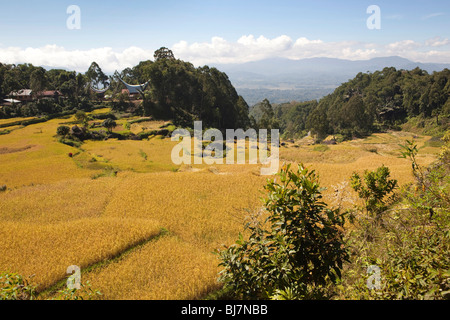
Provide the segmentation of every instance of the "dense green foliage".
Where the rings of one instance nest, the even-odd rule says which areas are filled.
[[[351,262],[345,268],[342,282],[339,287],[341,291],[340,298],[361,299],[431,299],[435,300],[450,299],[450,257],[448,253],[450,249],[450,216],[449,212],[450,204],[449,190],[450,186],[450,165],[448,150],[450,146],[450,133],[444,138],[445,144],[439,160],[428,168],[420,167],[415,160],[416,146],[411,142],[404,146],[404,155],[410,158],[412,162],[413,173],[416,179],[415,183],[403,187],[399,194],[400,201],[388,210],[379,213],[377,218],[355,212],[354,226],[347,237],[347,242],[351,250]],[[381,273],[380,287],[375,289],[368,288],[367,283],[370,279],[366,269],[371,265],[379,266]]]
[[[56,99],[35,99],[30,103],[1,107],[0,112],[0,118],[37,116],[51,114],[71,110],[90,111],[99,98],[89,87],[110,87],[106,94],[114,96],[110,104],[115,112],[125,112],[130,110],[144,116],[151,116],[157,119],[172,119],[176,125],[193,126],[194,120],[202,120],[205,127],[214,127],[220,129],[247,128],[249,124],[248,111],[249,107],[243,98],[239,96],[225,73],[207,66],[196,68],[190,63],[176,59],[168,48],[162,48],[155,52],[155,61],[150,60],[141,62],[133,68],[128,68],[109,77],[104,74],[98,64],[93,62],[87,72],[83,74],[61,70],[47,70],[30,64],[16,65],[6,65],[0,64],[0,101],[7,97],[10,92],[31,88],[37,93],[46,90],[58,90],[64,96]],[[129,97],[122,94],[123,85],[119,78],[130,84],[141,84],[150,81],[149,85],[140,96],[140,100],[135,104],[130,101]]]
[[[282,134],[282,137],[287,139],[296,138],[300,138],[306,135],[307,121],[312,110],[317,107],[318,102],[314,100],[303,102],[296,102],[277,104],[270,104],[269,100],[265,98],[265,100],[251,107],[249,114],[254,123],[253,127],[258,128],[278,128]]]
[[[109,118],[107,119],[102,122],[102,126],[104,127],[111,133],[114,127],[115,128],[117,125],[117,123],[112,119]]]
[[[31,300],[35,299],[36,295],[36,286],[32,285],[29,280],[20,275],[16,273],[10,273],[4,272],[0,274],[0,300]]]
[[[381,71],[370,73],[360,73],[353,79],[337,88],[333,94],[327,96],[320,100],[318,108],[320,114],[327,114],[321,117],[314,112],[310,115],[308,127],[320,135],[340,133],[347,137],[366,135],[383,128],[394,127],[406,122],[408,118],[420,116],[426,118],[435,117],[437,122],[448,127],[448,118],[450,114],[450,70],[446,69],[442,71],[430,74],[418,68],[411,71],[399,70],[392,68],[386,68]]]
[[[0,274],[0,300],[34,300],[38,297],[38,293],[36,290],[37,286],[31,283],[31,278],[26,280],[21,274],[4,272]],[[56,296],[50,300],[88,300],[99,299],[102,294],[99,290],[92,289],[89,280],[84,284],[80,283],[80,289],[74,288],[73,289],[66,287],[58,291]]]
[[[65,112],[73,110],[82,110],[89,111],[94,107],[90,97],[91,93],[87,85],[89,80],[88,76],[78,73],[55,69],[47,71],[41,67],[37,67],[30,64],[8,65],[0,63],[0,101],[8,97],[11,92],[15,92],[24,89],[32,89],[34,101],[22,104],[18,104],[10,106],[3,106],[0,110],[0,118],[42,116]],[[58,91],[65,97],[64,99],[60,96],[56,98],[40,98],[36,95],[45,90],[50,91]]]
[[[279,122],[282,135],[286,138],[295,138],[304,136],[310,130],[320,141],[329,135],[342,135],[347,139],[364,136],[382,130],[392,128],[397,129],[401,125],[414,118],[426,120],[433,119],[436,126],[441,128],[440,132],[447,130],[450,124],[450,70],[446,69],[430,74],[418,68],[410,71],[400,70],[391,67],[372,73],[360,73],[353,79],[343,84],[332,93],[319,100],[300,103],[288,103],[273,105],[275,117]],[[251,108],[250,114],[258,122],[262,115],[262,102]]]
[[[393,179],[389,179],[390,171],[388,167],[382,166],[375,171],[366,171],[362,179],[358,173],[353,173],[351,180],[351,187],[357,192],[359,197],[364,200],[364,207],[367,213],[374,215],[377,217],[387,208],[386,202],[386,198],[397,186],[397,180]]]
[[[342,266],[348,256],[342,240],[343,236],[344,215],[337,210],[328,209],[322,201],[321,190],[315,173],[299,165],[297,171],[290,170],[290,165],[283,167],[279,175],[280,183],[271,180],[265,188],[269,193],[265,203],[265,208],[269,215],[264,221],[255,216],[247,225],[251,235],[246,241],[241,234],[237,243],[220,252],[221,264],[224,268],[219,279],[238,296],[245,298],[273,298],[285,295],[309,299],[326,297],[330,295],[329,286],[340,278]]]
[[[142,110],[143,116],[152,116],[158,119],[173,119],[176,125],[191,126],[195,120],[202,120],[205,127],[213,127],[221,129],[230,128],[245,128],[249,126],[248,111],[248,106],[244,99],[239,96],[226,75],[215,68],[204,67],[196,68],[190,63],[176,59],[164,50],[155,54],[156,61],[144,61],[132,69],[124,70],[121,75],[117,73],[112,81],[113,89],[119,76],[129,83],[134,84],[144,83],[150,79],[149,85],[143,96]]]

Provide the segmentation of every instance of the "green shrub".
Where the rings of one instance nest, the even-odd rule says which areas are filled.
[[[351,264],[345,266],[343,281],[338,287],[341,293],[340,298],[351,299],[399,299],[416,300],[431,299],[435,300],[450,299],[450,230],[450,203],[449,192],[450,180],[449,176],[450,164],[442,154],[440,159],[426,170],[416,163],[417,146],[409,141],[405,146],[404,156],[409,157],[412,162],[412,171],[416,179],[415,183],[402,188],[399,202],[377,219],[361,214],[356,215],[352,231],[347,235],[352,259]],[[381,277],[380,287],[370,290],[366,282],[368,278],[367,269],[371,264],[380,267]]]
[[[70,132],[70,128],[67,126],[59,126],[57,129],[57,133],[59,136],[66,137]]]
[[[141,149],[139,150],[139,154],[144,160],[145,162],[148,158],[148,155]]]
[[[16,273],[10,273],[4,272],[0,274],[0,300],[33,300],[37,298],[36,286],[32,284],[22,276]],[[80,289],[73,288],[75,289],[66,288],[58,291],[56,297],[50,300],[91,300],[100,298],[102,294],[99,290],[93,289],[92,290],[91,285],[88,280],[85,284],[80,283]]]
[[[106,128],[110,133],[112,132],[113,128],[115,128],[117,125],[116,121],[112,120],[114,119],[108,118],[107,119],[103,121],[102,126]]]
[[[92,177],[93,180],[95,180],[102,177],[116,177],[119,171],[119,170],[111,166],[108,166],[104,168],[102,173],[97,174],[93,176]]]
[[[269,193],[264,206],[269,216],[262,221],[256,216],[246,226],[250,233],[248,240],[244,240],[242,233],[236,244],[218,252],[221,260],[220,266],[225,267],[221,272],[219,280],[238,297],[249,298],[275,298],[282,291],[296,293],[290,297],[306,299],[323,298],[331,294],[330,285],[340,278],[342,265],[348,258],[347,251],[344,247],[343,236],[344,215],[337,210],[328,209],[322,201],[321,189],[316,174],[299,164],[297,171],[291,171],[289,165],[282,168],[279,174],[280,182],[269,181],[265,188]]]
[[[12,132],[11,130],[0,130],[0,135],[6,135]]]
[[[417,300],[430,299],[437,300],[450,299],[450,241],[449,216],[448,211],[438,211],[430,221],[428,213],[409,208],[405,210],[391,210],[376,223],[367,216],[362,216],[357,220],[356,227],[350,236],[349,245],[352,249],[352,257],[351,265],[347,266],[343,276],[344,281],[339,287],[342,291],[341,299]],[[371,265],[379,266],[381,279],[379,288],[370,289],[367,284],[369,277],[366,268]]]
[[[397,180],[393,179],[389,179],[390,174],[390,170],[383,165],[376,170],[371,172],[366,170],[362,179],[358,173],[353,173],[351,180],[351,187],[357,192],[359,197],[364,200],[367,212],[374,214],[378,216],[387,209],[385,199],[397,186]]]
[[[125,122],[123,125],[123,128],[128,131],[131,129],[131,124],[129,122]]]
[[[375,147],[368,147],[364,149],[367,151],[373,153],[378,154],[378,149]]]
[[[59,142],[72,147],[76,148],[80,148],[82,146],[82,142],[70,139],[60,139]]]
[[[109,119],[113,120],[117,120],[117,116],[116,118],[115,114],[108,112],[109,113],[93,114],[91,117],[94,119],[101,120],[105,120]]]
[[[47,116],[40,118],[36,118],[28,120],[23,121],[20,123],[22,126],[26,126],[34,124],[42,123],[48,121],[50,118]]]
[[[313,148],[315,149],[312,150],[319,152],[325,152],[329,150],[330,150],[329,146],[321,144],[322,145],[319,145]]]
[[[102,294],[99,290],[92,289],[89,280],[84,284],[80,283],[80,289],[75,288],[71,289],[67,287],[57,292],[57,296],[50,300],[90,300],[99,299]]]
[[[0,274],[0,300],[31,300],[35,299],[36,295],[36,287],[30,284],[28,280],[16,273],[10,273],[4,272]]]

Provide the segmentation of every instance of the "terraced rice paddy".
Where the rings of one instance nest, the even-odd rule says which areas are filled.
[[[6,184],[7,190],[0,193],[0,270],[17,272],[26,276],[34,275],[33,282],[38,283],[40,292],[47,290],[43,297],[51,296],[54,288],[67,278],[66,270],[69,265],[79,265],[82,270],[82,282],[89,280],[93,287],[101,291],[104,299],[200,299],[220,286],[216,283],[219,262],[212,251],[235,242],[248,214],[261,208],[264,186],[269,177],[260,175],[260,165],[174,165],[171,160],[171,152],[176,142],[158,138],[140,141],[121,141],[115,140],[86,142],[80,149],[61,144],[56,136],[56,127],[73,119],[56,119],[24,127],[15,127],[10,133],[0,135],[0,187]],[[348,180],[353,171],[373,170],[383,164],[391,169],[392,175],[401,185],[412,181],[410,162],[399,157],[399,143],[412,138],[412,134],[392,132],[374,135],[366,139],[351,141],[318,149],[301,141],[280,148],[281,161],[302,162],[319,173],[321,184],[328,188]],[[421,149],[419,161],[424,165],[431,164],[439,148],[428,147]],[[165,123],[142,122],[130,129],[139,132],[143,127],[157,128]],[[415,137],[421,147],[431,137]],[[332,188],[326,194],[327,201],[332,199]]]

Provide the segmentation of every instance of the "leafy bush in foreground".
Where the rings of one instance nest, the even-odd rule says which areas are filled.
[[[36,287],[30,284],[29,280],[16,273],[8,273],[4,272],[0,274],[0,300],[31,300],[35,299],[36,295]]]
[[[418,165],[415,159],[417,148],[414,143],[408,142],[404,147],[404,155],[412,159],[412,170],[416,180],[414,184],[404,187],[401,193],[402,201],[397,205],[386,211],[377,219],[364,215],[360,215],[356,218],[355,227],[348,236],[348,242],[351,249],[351,264],[347,265],[343,277],[344,281],[338,286],[341,291],[340,298],[361,299],[381,299],[385,300],[400,299],[414,300],[430,299],[435,300],[450,299],[450,230],[450,202],[449,193],[450,181],[449,176],[450,164],[444,153],[449,144],[450,139],[447,139],[439,161],[426,170]],[[380,288],[369,288],[366,281],[370,280],[366,268],[373,264],[380,268]]]
[[[4,272],[0,274],[0,300],[34,300],[37,298],[36,285],[30,283],[30,281],[17,273],[12,273]],[[92,287],[88,280],[85,284],[80,284],[80,289],[72,288],[66,288],[58,291],[56,297],[50,300],[92,300],[100,297],[103,294],[98,290],[90,288]]]
[[[289,165],[284,167],[279,174],[280,182],[270,181],[265,187],[269,194],[265,202],[265,207],[269,215],[263,222],[256,218],[246,226],[250,232],[249,240],[244,240],[242,234],[236,244],[220,252],[221,266],[225,267],[219,279],[239,297],[254,299],[276,298],[283,296],[293,299],[325,298],[329,293],[326,288],[340,278],[342,265],[348,256],[343,244],[343,235],[344,215],[337,210],[328,209],[325,203],[321,202],[322,197],[316,174],[299,164],[297,171],[291,171]]]
[[[97,298],[98,300],[102,294],[99,290],[93,289],[92,290],[91,285],[89,281],[88,281],[84,284],[80,284],[80,289],[72,288],[66,288],[59,291],[58,290],[58,294],[55,299],[54,297],[52,300],[93,300]]]

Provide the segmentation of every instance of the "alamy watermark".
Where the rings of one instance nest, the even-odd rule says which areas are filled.
[[[81,268],[75,265],[73,265],[68,267],[66,273],[72,275],[67,279],[66,284],[68,289],[75,289],[79,290],[81,287]]]
[[[219,164],[246,164],[246,145],[248,140],[248,164],[258,164],[258,158],[261,164],[270,166],[261,168],[261,175],[272,175],[278,172],[279,166],[279,150],[280,138],[278,129],[272,129],[270,136],[270,156],[268,148],[268,129],[259,129],[259,137],[255,129],[248,129],[245,133],[243,129],[226,129],[226,140],[224,141],[222,132],[217,129],[211,129],[207,130],[203,133],[201,120],[194,123],[194,134],[193,141],[189,131],[185,129],[178,129],[173,132],[171,141],[182,141],[174,147],[171,154],[172,162],[176,165],[186,164],[188,165],[192,164],[192,155],[194,155],[194,164],[206,164],[210,165]],[[210,141],[212,142],[203,149],[202,141]],[[224,152],[224,145],[226,148],[226,155]]]
[[[77,30],[81,29],[81,10],[79,6],[75,5],[69,5],[71,6],[67,7],[66,13],[70,15],[67,19],[66,21],[66,25],[69,30]]]
[[[367,286],[369,290],[373,290],[374,289],[378,290],[381,289],[381,269],[376,265],[372,265],[368,267],[367,272],[370,276],[367,280]]]
[[[369,30],[375,30],[373,29],[380,30],[381,28],[381,10],[379,6],[375,5],[370,5],[367,9],[367,14],[371,14],[372,15],[368,18],[366,23]]]

